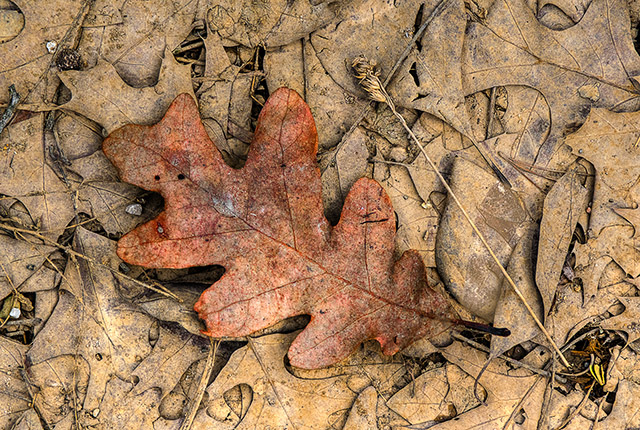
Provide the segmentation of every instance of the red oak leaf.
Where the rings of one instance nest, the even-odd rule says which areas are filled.
[[[207,325],[205,334],[215,337],[244,336],[294,315],[309,314],[312,320],[290,346],[289,357],[292,365],[304,368],[316,368],[332,364],[344,358],[366,339],[378,339],[385,354],[393,354],[418,339],[444,330],[454,318],[447,300],[427,286],[423,263],[417,252],[407,251],[394,263],[395,218],[390,200],[378,182],[365,178],[357,181],[347,196],[339,223],[333,228],[323,215],[320,174],[316,165],[317,133],[309,108],[296,92],[283,87],[270,96],[261,113],[245,167],[237,170],[227,166],[204,130],[194,100],[186,93],[177,97],[162,120],[154,126],[127,125],[113,132],[104,142],[104,152],[119,170],[124,181],[161,193],[165,200],[165,210],[155,219],[140,226],[119,240],[117,253],[125,262],[149,267],[180,268],[216,264],[226,267],[225,275],[202,294],[194,308]]]

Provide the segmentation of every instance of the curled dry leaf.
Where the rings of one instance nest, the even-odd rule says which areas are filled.
[[[294,315],[309,314],[312,321],[290,346],[289,357],[294,367],[319,368],[342,360],[364,339],[378,339],[385,354],[393,354],[419,338],[442,331],[453,317],[448,301],[427,286],[424,266],[418,253],[410,250],[394,263],[395,216],[389,198],[377,182],[364,178],[357,181],[347,196],[339,223],[332,228],[323,214],[320,175],[316,165],[317,133],[308,107],[295,91],[284,88],[272,94],[261,113],[246,164],[242,169],[235,170],[226,165],[203,129],[194,100],[186,93],[176,99],[161,122],[154,126],[128,125],[112,133],[104,143],[104,151],[119,170],[123,180],[162,194],[166,203],[165,212],[123,237],[118,245],[118,255],[127,262],[152,267],[180,268],[216,264],[224,266],[227,271],[220,281],[203,293],[195,308],[207,324],[206,334],[216,337],[244,336]]]

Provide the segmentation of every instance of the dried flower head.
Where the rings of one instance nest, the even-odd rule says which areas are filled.
[[[81,69],[85,65],[80,54],[77,50],[73,49],[65,48],[58,52],[55,59],[55,64],[59,70],[63,71],[70,70],[77,70]]]
[[[352,62],[352,68],[355,76],[358,80],[363,90],[367,92],[372,100],[380,102],[388,102],[388,98],[383,86],[378,77],[379,73],[375,68],[375,62],[371,62],[365,56],[357,56]]]

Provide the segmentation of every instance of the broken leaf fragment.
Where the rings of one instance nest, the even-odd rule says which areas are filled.
[[[446,330],[454,317],[446,299],[428,287],[423,263],[417,251],[406,251],[396,263],[394,259],[395,218],[390,200],[378,182],[365,178],[358,180],[347,195],[339,223],[332,228],[323,214],[320,173],[316,165],[317,133],[309,108],[295,91],[283,88],[272,94],[261,113],[245,167],[235,170],[226,165],[205,132],[192,97],[184,93],[176,99],[161,122],[153,126],[128,125],[113,132],[104,142],[103,151],[117,167],[123,180],[162,194],[166,202],[165,211],[156,218],[124,236],[118,244],[118,255],[127,262],[150,267],[180,268],[216,264],[226,267],[226,274],[202,295],[195,308],[207,325],[206,334],[215,337],[245,336],[293,315],[310,314],[311,322],[298,336],[289,349],[289,358],[294,367],[319,368],[342,360],[366,339],[378,339],[385,354],[393,354],[416,340]]]

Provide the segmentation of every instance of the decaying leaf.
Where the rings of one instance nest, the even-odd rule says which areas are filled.
[[[248,0],[241,0],[233,3],[217,0],[209,2],[207,14],[207,20],[211,29],[218,32],[226,41],[226,45],[239,44],[252,47],[260,45],[274,47],[285,45],[302,38],[329,22],[334,16],[332,3],[336,0],[317,3],[301,0],[286,1],[280,0],[265,2],[256,2]]]
[[[71,189],[57,174],[50,162],[48,145],[44,145],[43,139],[44,127],[44,115],[39,114],[10,126],[0,136],[0,148],[4,148],[0,153],[0,194],[9,195],[21,202],[28,210],[28,225],[39,227],[47,237],[56,238],[60,235],[68,223],[75,215],[73,208]]]
[[[49,255],[54,251],[53,247],[42,245],[29,244],[0,234],[0,299],[5,297],[12,291],[14,287],[19,291],[23,291],[23,285],[27,280],[38,272]]]
[[[495,266],[495,263],[454,202],[450,200],[441,219],[436,240],[436,261],[445,284],[463,306],[467,308],[473,313],[489,321],[493,320],[494,313],[501,291],[503,276]],[[460,158],[456,158],[451,174],[451,185],[453,190],[474,219],[479,228],[504,266],[524,231],[524,227],[529,221],[529,216],[514,193],[497,180],[492,174],[470,161]]]
[[[12,428],[12,426],[22,414],[22,412],[30,410],[32,406],[27,384],[24,375],[21,371],[23,366],[27,346],[1,336],[0,341],[0,365],[4,371],[0,373],[0,382],[4,388],[0,391],[0,425],[5,428]]]
[[[130,0],[117,5],[117,9],[109,8],[104,12],[104,4],[95,6],[93,10],[101,15],[106,13],[117,14],[117,19],[105,23],[91,32],[87,32],[86,45],[90,48],[88,53],[94,61],[101,59],[105,60],[113,66],[126,83],[138,88],[153,85],[156,81],[166,59],[166,51],[174,49],[189,33],[197,11],[198,3],[191,0],[159,0],[152,2],[144,0]]]
[[[593,163],[596,172],[593,196],[592,213],[589,219],[587,232],[588,240],[586,244],[577,244],[575,248],[577,267],[592,267],[594,274],[589,278],[598,283],[605,259],[613,259],[626,273],[635,278],[640,274],[640,252],[633,222],[640,198],[640,188],[638,181],[640,170],[637,161],[637,143],[640,138],[640,131],[636,125],[639,113],[615,113],[602,109],[593,109],[583,126],[575,133],[567,137],[566,141],[574,153],[583,157]]]
[[[403,366],[399,363],[383,363],[378,352],[374,362],[367,363],[367,354],[356,354],[358,358],[342,366],[332,367],[316,371],[293,372],[286,367],[283,360],[289,346],[300,332],[288,334],[274,334],[255,338],[249,337],[247,345],[234,352],[226,366],[207,389],[208,399],[207,407],[201,410],[194,421],[194,429],[220,429],[253,428],[264,422],[278,428],[308,428],[312,429],[341,428],[348,411],[358,394],[374,381],[384,393],[386,384],[377,378],[402,372]]]
[[[600,325],[603,329],[614,330],[622,330],[628,334],[627,343],[631,343],[640,338],[640,297],[619,297],[619,299],[626,309],[621,314],[603,321]]]
[[[55,50],[72,23],[73,19],[80,9],[82,2],[78,0],[58,0],[48,2],[46,6],[26,0],[14,0],[20,11],[24,16],[24,26],[15,38],[0,45],[0,103],[6,103],[9,99],[9,94],[5,89],[14,84],[23,101],[40,105],[45,100],[46,75],[51,64]]]
[[[540,415],[545,387],[542,378],[523,369],[512,369],[503,362],[493,361],[489,365],[479,384],[486,390],[486,403],[465,413],[455,420],[450,420],[429,428],[440,430],[450,429],[455,430],[463,428],[494,429],[501,428],[517,419],[522,427],[526,429],[535,429]],[[477,376],[485,363],[486,357],[483,353],[459,343],[454,343],[444,351],[445,357],[451,362],[459,366],[473,377]]]
[[[545,198],[543,217],[541,221],[536,272],[536,282],[543,301],[545,315],[549,312],[561,274],[562,269],[578,220],[585,211],[587,206],[588,191],[582,184],[584,177],[577,168],[559,179]],[[592,290],[595,292],[597,286]]]
[[[424,263],[427,267],[436,267],[435,257],[436,235],[439,218],[439,214],[431,205],[427,205],[418,194],[410,176],[410,172],[403,166],[385,165],[381,163],[374,166],[374,178],[384,187],[392,202],[397,215],[396,249],[400,252],[412,249],[420,253]]]
[[[343,204],[346,196],[354,183],[365,175],[369,153],[367,146],[368,135],[362,127],[357,127],[350,135],[343,140],[341,144],[336,146],[335,150],[324,154],[326,167],[322,169],[322,187],[325,210],[330,219],[339,219]]]
[[[171,391],[190,364],[203,357],[206,343],[199,337],[177,330],[154,327],[154,320],[121,296],[118,282],[109,268],[117,268],[120,262],[115,256],[115,243],[79,227],[74,240],[74,250],[92,259],[95,263],[84,260],[68,265],[58,302],[53,313],[27,353],[28,375],[40,394],[35,402],[46,422],[53,423],[74,418],[74,411],[68,405],[78,405],[78,414],[86,425],[99,425],[105,428],[130,428],[154,418],[146,409],[137,406],[144,404],[157,415],[157,406],[163,395]],[[61,390],[59,386],[49,384],[52,379],[70,389]],[[96,409],[104,412],[94,417]],[[130,382],[134,376],[138,384]]]
[[[342,430],[362,430],[367,429],[375,430],[377,427],[376,411],[377,407],[378,397],[376,390],[373,386],[369,386],[359,394],[354,402],[346,422]]]
[[[540,23],[532,11],[523,0],[500,0],[492,4],[485,20],[469,23],[464,40],[463,67],[463,87],[467,94],[500,85],[526,85],[537,89],[542,93],[551,111],[551,129],[545,142],[536,155],[536,165],[546,166],[558,147],[565,132],[582,123],[591,106],[612,109],[633,109],[632,105],[637,107],[639,98],[634,79],[640,72],[640,57],[635,51],[629,30],[628,8],[619,0],[597,0],[592,2],[584,15],[577,24],[563,31],[551,30]]]
[[[73,96],[71,100],[65,104],[64,108],[80,113],[102,125],[108,133],[126,124],[133,123],[151,124],[158,121],[170,103],[179,93],[193,93],[189,66],[181,65],[177,63],[170,51],[165,49],[164,56],[157,83],[154,87],[136,88],[130,86],[124,82],[112,64],[104,61],[87,71],[77,71],[73,70],[62,72],[58,75],[64,83],[72,92]],[[105,87],[111,90],[105,92]]]
[[[499,327],[509,327],[511,334],[507,337],[491,337],[491,357],[500,355],[514,346],[533,338],[541,331],[525,307],[522,301],[504,279],[502,285],[501,295],[497,305],[493,323]],[[526,228],[526,232],[515,246],[508,263],[506,269],[510,276],[518,282],[518,287],[526,301],[531,307],[540,321],[544,321],[543,303],[535,281],[535,253],[537,249],[538,228]]]
[[[208,35],[204,42],[206,49],[206,67],[204,73],[208,80],[198,89],[199,109],[205,129],[227,163],[234,167],[240,166],[245,159],[252,134],[250,130],[251,118],[252,95],[254,82],[262,75],[258,72],[244,71],[242,67],[232,64],[224,48],[221,37],[216,33]]]
[[[557,343],[562,344],[586,325],[603,314],[618,301],[618,297],[630,295],[634,291],[634,287],[630,284],[625,282],[616,282],[611,285],[603,285],[598,289],[595,297],[585,303],[583,299],[583,294],[581,290],[570,284],[566,284],[558,288],[556,294],[556,303],[545,320],[545,326]]]
[[[633,218],[633,211],[640,200],[640,188],[637,179],[640,174],[640,167],[637,162],[638,146],[640,139],[640,129],[637,125],[640,118],[640,113],[615,113],[605,109],[592,109],[584,125],[576,132],[567,137],[566,142],[572,149],[573,153],[590,161],[596,169],[592,209],[588,227],[590,230],[589,237],[595,239],[601,234],[604,228],[617,225],[624,226],[629,224],[620,216]],[[634,232],[629,230],[629,237],[634,237]],[[619,215],[615,211],[621,211]]]
[[[461,133],[470,136],[472,132],[468,114],[465,108],[464,96],[473,92],[464,92],[462,75],[463,47],[467,23],[464,2],[460,0],[446,2],[441,12],[435,14],[427,32],[423,35],[418,46],[403,63],[390,88],[391,93],[401,105],[427,112],[443,120]],[[440,2],[431,1],[421,6],[423,20],[440,8]]]
[[[407,421],[411,425],[421,425],[445,421],[464,413],[478,406],[480,402],[472,394],[474,379],[454,364],[448,363],[445,366],[426,371],[388,400],[387,405]]]
[[[228,270],[222,279],[203,294],[195,308],[207,324],[207,334],[214,336],[244,336],[290,316],[310,313],[312,321],[291,346],[288,356],[294,366],[316,368],[334,363],[345,357],[363,340],[373,338],[380,342],[385,353],[392,354],[423,336],[444,330],[452,316],[446,300],[427,286],[423,263],[418,253],[407,251],[397,263],[393,262],[394,215],[388,197],[377,183],[368,179],[357,180],[347,197],[339,224],[332,229],[323,214],[320,192],[320,175],[315,163],[317,136],[309,109],[296,92],[282,88],[272,95],[262,111],[247,162],[241,170],[233,170],[224,163],[204,131],[192,98],[187,95],[178,97],[160,123],[153,127],[127,126],[115,131],[104,143],[104,151],[119,169],[123,180],[162,193],[166,203],[165,211],[156,219],[137,228],[119,241],[118,254],[127,262],[153,267],[188,267],[196,265],[220,264]]]

